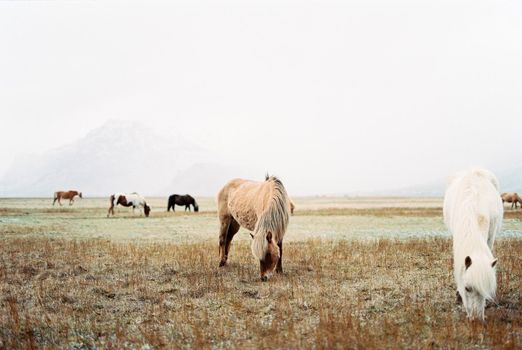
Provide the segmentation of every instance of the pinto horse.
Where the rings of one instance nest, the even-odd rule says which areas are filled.
[[[61,207],[61,199],[68,199],[69,201],[69,205],[72,205],[74,202],[74,198],[75,196],[79,196],[79,198],[82,198],[82,192],[77,191],[73,190],[68,190],[70,191],[58,191],[54,193],[53,207],[55,204],[57,200],[59,204]]]
[[[513,209],[513,206],[516,210],[517,208],[517,204],[518,202],[521,206],[522,209],[522,198],[515,192],[509,192],[507,193],[502,193],[501,195],[502,203],[506,202],[511,203],[511,209]]]
[[[194,209],[195,213],[199,211],[199,207],[197,203],[193,197],[187,194],[188,195],[182,195],[174,194],[169,197],[168,202],[168,206],[167,210],[168,212],[172,208],[173,211],[175,211],[175,205],[184,206],[185,206],[185,211],[188,209],[190,212],[190,205],[192,205]]]
[[[134,192],[135,193],[128,194],[120,193],[114,194],[110,196],[110,205],[107,216],[108,218],[111,213],[114,217],[114,207],[117,205],[121,205],[125,207],[133,207],[133,214],[136,207],[142,207],[144,211],[145,216],[148,217],[150,213],[151,209],[147,204],[144,198],[138,194]]]
[[[477,317],[484,320],[484,311],[486,300],[494,300],[496,291],[496,276],[495,267],[498,261],[493,257],[492,250],[496,235],[501,229],[503,214],[503,207],[498,190],[498,181],[493,174],[486,170],[478,169],[456,175],[450,183],[446,191],[443,210],[445,223],[453,235],[454,274],[457,286],[457,295],[462,302],[469,319]]]
[[[220,223],[219,245],[220,257],[220,266],[224,266],[227,262],[231,241],[241,226],[253,232],[252,236],[251,251],[255,258],[259,260],[261,280],[266,282],[274,271],[282,273],[283,238],[289,222],[290,202],[286,191],[281,181],[277,177],[267,175],[265,182],[258,182],[241,179],[234,179],[227,183],[220,191],[218,195],[218,215]]]

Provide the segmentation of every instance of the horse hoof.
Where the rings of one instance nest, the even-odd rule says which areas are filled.
[[[267,282],[268,281],[268,277],[266,276],[262,276],[261,279],[262,282]]]
[[[221,261],[219,265],[219,267],[224,267],[226,263],[225,261]]]

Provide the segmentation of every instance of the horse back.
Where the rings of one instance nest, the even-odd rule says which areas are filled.
[[[265,182],[262,183],[258,182],[240,179],[233,179],[218,193],[218,212],[219,216],[230,215],[242,226],[253,232],[258,218],[268,205],[270,199],[271,193]]]

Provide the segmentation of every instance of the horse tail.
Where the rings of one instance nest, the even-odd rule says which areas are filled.
[[[251,248],[253,255],[262,260],[266,251],[268,243],[266,237],[267,233],[271,232],[273,239],[278,243],[282,241],[288,225],[289,219],[289,200],[288,195],[281,181],[276,176],[270,176],[264,181],[273,183],[273,190],[272,197],[268,206],[264,212],[259,217],[254,230],[254,237]]]

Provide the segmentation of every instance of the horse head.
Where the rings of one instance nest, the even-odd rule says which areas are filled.
[[[82,192],[79,192],[78,194],[79,198],[84,198],[82,196]]]
[[[195,201],[194,204],[194,211],[197,212],[199,211],[199,207],[197,203]]]
[[[251,246],[253,254],[259,259],[260,263],[260,276],[262,281],[267,281],[271,276],[275,270],[278,262],[280,258],[280,253],[279,248],[275,242],[274,243],[272,232],[268,231],[265,236],[263,233],[259,233],[253,237],[252,245]]]
[[[469,319],[479,318],[484,321],[484,312],[486,300],[493,300],[495,296],[496,288],[495,267],[498,259],[491,260],[484,257],[475,257],[472,259],[469,255],[465,259],[464,272],[462,279],[462,283],[461,290],[459,290],[465,310]]]
[[[144,207],[144,213],[146,217],[148,217],[150,213],[151,209],[150,206],[148,206],[145,202]]]

